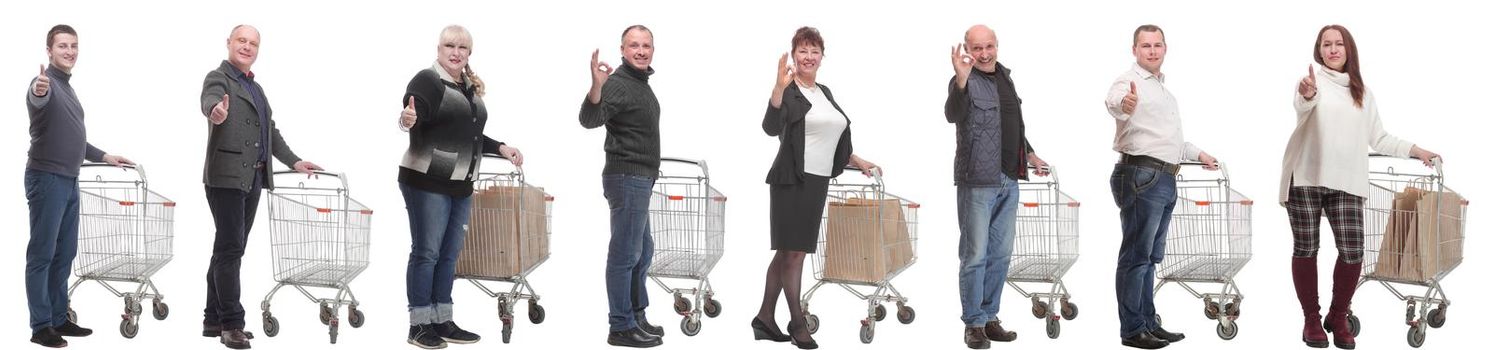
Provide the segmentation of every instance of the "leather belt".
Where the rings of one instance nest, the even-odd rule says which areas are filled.
[[[1176,175],[1180,169],[1180,165],[1176,164],[1172,164],[1150,156],[1140,156],[1136,155],[1122,154],[1119,163],[1135,166],[1151,168],[1160,171],[1173,175]]]

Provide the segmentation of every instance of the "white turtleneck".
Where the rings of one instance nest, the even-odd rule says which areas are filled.
[[[1293,90],[1297,124],[1285,150],[1278,200],[1284,205],[1294,178],[1294,186],[1319,186],[1346,192],[1353,195],[1367,198],[1369,192],[1368,169],[1368,150],[1398,157],[1408,157],[1413,144],[1389,134],[1383,128],[1373,93],[1365,87],[1361,107],[1355,106],[1349,87],[1350,75],[1330,70],[1317,64],[1316,69],[1317,94],[1309,101]]]

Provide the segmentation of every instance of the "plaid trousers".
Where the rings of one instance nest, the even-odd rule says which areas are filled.
[[[1363,257],[1364,235],[1364,198],[1341,191],[1319,186],[1292,186],[1289,190],[1286,206],[1294,239],[1294,257],[1315,257],[1319,247],[1321,218],[1326,215],[1333,232],[1340,260],[1346,263],[1360,263]]]

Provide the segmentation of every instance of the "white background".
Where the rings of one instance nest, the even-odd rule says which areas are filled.
[[[1173,285],[1159,291],[1157,303],[1169,329],[1190,335],[1179,347],[1299,347],[1300,316],[1287,273],[1291,243],[1284,210],[1274,203],[1281,153],[1294,124],[1289,98],[1311,59],[1311,42],[1323,24],[1344,23],[1358,39],[1366,83],[1376,93],[1387,130],[1446,156],[1448,183],[1472,200],[1466,262],[1443,283],[1456,301],[1445,328],[1431,330],[1425,347],[1446,349],[1480,344],[1475,312],[1490,308],[1475,280],[1489,273],[1481,205],[1493,195],[1482,181],[1488,170],[1484,100],[1489,73],[1482,14],[1463,3],[1429,2],[1359,5],[1355,2],[1327,3],[971,2],[905,1],[890,4],[744,1],[721,4],[570,1],[507,3],[471,2],[149,2],[7,2],[0,13],[0,81],[11,87],[8,130],[1,140],[0,211],[11,232],[0,249],[0,281],[10,281],[0,333],[2,347],[23,347],[28,336],[22,277],[27,218],[21,178],[28,141],[20,93],[45,59],[43,35],[55,23],[70,23],[80,32],[81,52],[73,83],[87,111],[91,143],[148,166],[154,190],[177,200],[175,259],[155,277],[175,312],[166,321],[144,320],[138,338],[125,341],[116,332],[121,303],[95,285],[86,285],[74,299],[82,324],[98,331],[91,337],[70,339],[73,347],[87,349],[214,348],[218,340],[197,337],[213,229],[200,182],[206,126],[198,105],[202,77],[226,57],[225,38],[236,23],[254,24],[264,36],[256,73],[269,95],[280,130],[299,156],[350,176],[353,195],[375,209],[371,267],[353,285],[370,320],[362,330],[344,327],[339,345],[329,346],[313,305],[292,292],[275,299],[283,330],[278,338],[263,337],[255,302],[272,286],[264,209],[243,262],[244,299],[256,348],[408,348],[403,276],[410,236],[394,175],[407,138],[395,125],[405,84],[416,71],[431,66],[440,29],[446,24],[465,24],[476,38],[472,66],[488,83],[489,135],[524,150],[529,178],[556,196],[553,257],[532,276],[548,310],[548,321],[532,326],[521,315],[511,346],[605,348],[606,310],[602,277],[608,230],[600,183],[602,131],[579,128],[576,112],[590,81],[584,67],[593,47],[613,66],[619,66],[618,37],[627,24],[646,23],[657,35],[654,86],[663,106],[664,155],[708,159],[714,184],[729,196],[726,255],[712,275],[725,311],[694,338],[681,335],[667,295],[653,288],[652,320],[668,328],[664,348],[789,346],[751,341],[747,325],[758,308],[768,251],[765,174],[778,143],[758,129],[778,57],[799,25],[817,26],[826,38],[827,54],[819,81],[831,86],[853,122],[857,153],[885,167],[890,191],[922,202],[918,263],[895,281],[920,314],[912,326],[885,320],[869,347],[855,340],[863,306],[837,288],[818,294],[813,309],[824,322],[816,338],[827,348],[963,348],[956,283],[956,230],[951,175],[953,128],[941,116],[950,69],[948,50],[971,24],[989,23],[1000,35],[1000,61],[1013,69],[1032,143],[1061,173],[1065,190],[1083,202],[1081,260],[1066,278],[1082,311],[1057,340],[1044,338],[1042,323],[1029,315],[1029,303],[1010,291],[1004,301],[1006,326],[1021,333],[1017,343],[997,347],[1119,348],[1113,284],[1119,220],[1106,183],[1116,154],[1110,150],[1114,124],[1100,103],[1112,79],[1131,66],[1130,33],[1138,24],[1157,23],[1168,32],[1167,84],[1180,101],[1188,139],[1228,164],[1238,189],[1256,199],[1253,262],[1237,277],[1246,295],[1238,339],[1221,341],[1200,311],[1201,303]],[[1354,307],[1365,323],[1360,349],[1404,348],[1403,305],[1378,285],[1364,285]],[[459,280],[457,321],[487,338],[476,347],[500,347],[495,302]],[[1323,250],[1323,308],[1331,288],[1325,282],[1334,249]]]

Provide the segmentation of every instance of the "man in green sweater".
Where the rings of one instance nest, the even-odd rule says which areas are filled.
[[[593,52],[591,63],[592,85],[580,109],[579,120],[582,126],[589,129],[605,126],[607,131],[604,146],[606,161],[602,174],[604,194],[610,206],[611,234],[605,276],[608,299],[610,332],[607,339],[609,345],[631,347],[654,347],[662,344],[663,328],[647,323],[644,311],[649,304],[646,291],[647,273],[654,252],[648,219],[648,209],[652,186],[657,177],[660,160],[659,103],[647,81],[653,72],[650,66],[653,50],[653,36],[649,28],[635,24],[623,32],[621,49],[625,63],[614,72],[610,65],[598,60],[599,50]]]

